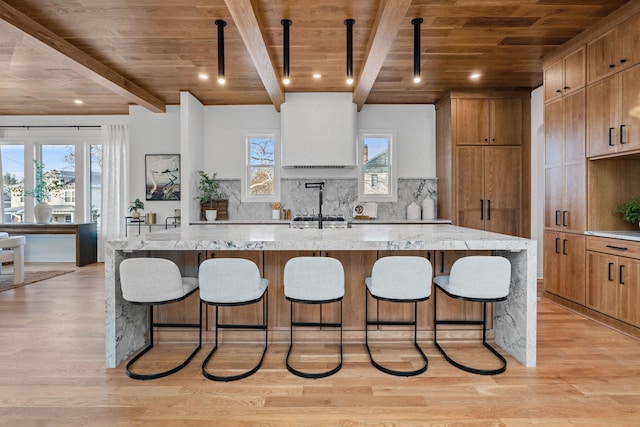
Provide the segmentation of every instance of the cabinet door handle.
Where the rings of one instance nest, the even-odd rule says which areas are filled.
[[[610,245],[606,245],[607,248],[618,250],[624,251],[629,250],[627,249],[629,248],[625,247]]]
[[[483,220],[484,220],[484,200],[482,199],[480,200],[481,204],[481,212],[480,219]]]
[[[556,238],[555,241],[555,253],[558,254],[560,253],[559,246],[560,238]]]
[[[562,214],[562,225],[566,227],[567,225],[568,227],[568,221],[567,217],[568,215],[568,211],[563,211]]]
[[[609,67],[612,68],[610,69],[615,68],[615,64],[610,64]]]
[[[488,208],[487,206],[487,220],[491,220],[491,201],[489,198],[487,201]]]
[[[622,146],[622,144],[626,144],[624,136],[625,132],[624,131],[626,127],[626,125],[622,124],[620,126],[619,142]]]
[[[567,86],[563,86],[565,87],[562,89],[567,90],[569,90],[571,88]]]
[[[558,89],[557,91],[556,89],[556,93],[562,93],[562,90]]]
[[[560,217],[560,212],[561,211],[557,210],[555,212],[555,225],[560,226],[560,222],[559,215]]]
[[[615,128],[611,127],[609,129],[609,138],[608,145],[610,146],[614,146],[614,138]]]
[[[625,283],[623,279],[623,269],[624,265],[622,263],[619,267],[619,284],[624,285]]]
[[[608,265],[608,279],[609,281],[613,281],[612,274],[612,268],[614,264],[611,262],[609,262]]]
[[[624,58],[623,57],[620,61],[621,65],[622,64],[626,63],[627,60]]]
[[[443,251],[440,252],[441,256],[441,267],[440,272],[443,273],[444,273],[445,269],[444,268],[445,260],[444,262],[444,257],[445,255]]]
[[[567,239],[563,239],[562,250],[562,254],[564,255],[568,255],[567,250]]]

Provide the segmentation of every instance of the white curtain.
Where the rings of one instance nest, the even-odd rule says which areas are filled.
[[[128,125],[101,125],[102,137],[102,201],[98,251],[98,261],[104,261],[104,246],[108,240],[124,236],[125,218],[129,202],[129,134]]]

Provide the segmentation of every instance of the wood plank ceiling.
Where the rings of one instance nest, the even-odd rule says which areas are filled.
[[[166,105],[179,104],[179,91],[189,91],[205,105],[273,104],[278,110],[286,92],[353,92],[356,104],[433,103],[449,90],[485,88],[497,89],[536,88],[542,84],[541,58],[624,4],[629,0],[355,0],[79,0],[0,0],[0,115],[51,114],[127,114],[129,104],[141,104],[153,111],[162,111]],[[422,83],[413,84],[413,29],[411,18],[423,17],[421,37]],[[224,86],[217,84],[217,37],[215,19],[225,19],[225,63],[227,82]],[[354,86],[345,84],[345,19],[354,18],[353,37]],[[280,20],[292,19],[290,56],[291,84],[282,86],[283,32]],[[482,75],[478,82],[468,79],[473,71]],[[209,75],[208,81],[199,79],[200,72]],[[321,79],[313,79],[312,73],[320,73]]]

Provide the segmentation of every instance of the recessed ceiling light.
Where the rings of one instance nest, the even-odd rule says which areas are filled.
[[[320,79],[322,77],[320,73],[315,73],[312,75],[313,79]]]
[[[83,101],[79,99],[75,99],[74,102],[74,103],[78,105],[82,105],[84,103]]]
[[[481,74],[476,72],[477,73],[473,73],[468,77],[471,79],[475,80],[480,78],[481,76]]]
[[[199,79],[202,80],[208,80],[209,78],[208,74],[204,73],[200,73],[198,76]]]

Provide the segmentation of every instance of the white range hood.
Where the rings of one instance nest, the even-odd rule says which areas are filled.
[[[357,121],[357,107],[352,101],[352,92],[346,93],[286,93],[285,103],[281,107],[282,166],[286,168],[351,168],[356,167]]]

